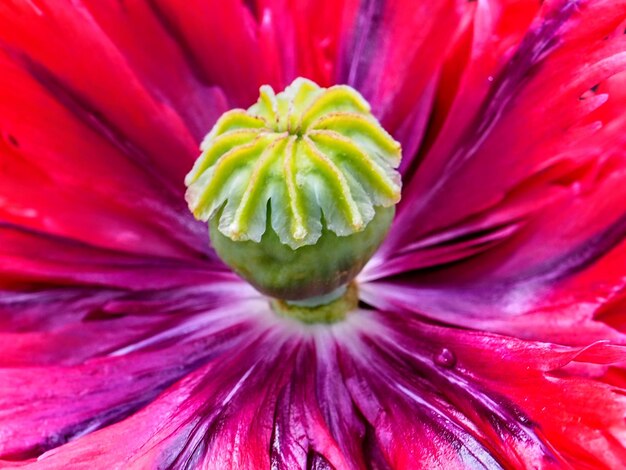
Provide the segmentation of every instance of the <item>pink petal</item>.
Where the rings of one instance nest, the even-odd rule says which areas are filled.
[[[625,452],[617,439],[626,431],[623,419],[626,403],[618,386],[608,386],[587,375],[585,371],[626,360],[625,349],[601,344],[575,349],[429,325],[389,312],[356,312],[347,323],[328,328],[306,327],[273,318],[262,301],[232,307],[250,312],[248,332],[213,357],[205,357],[195,370],[136,414],[49,451],[27,466],[38,468],[63,468],[82,465],[103,468],[123,463],[126,468],[193,466],[252,468],[326,468],[351,469],[375,464],[383,468],[464,468],[468,465],[557,468],[567,465],[616,466]],[[149,388],[168,379],[168,364],[185,364],[206,353],[204,347],[191,354],[187,348],[204,338],[210,340],[222,326],[215,326],[210,333],[197,328],[194,336],[178,344],[182,355],[160,340],[127,352],[129,362],[117,375],[146,369],[161,354],[164,362],[159,373],[132,379],[128,395],[105,387],[101,400],[85,400],[86,408],[69,408],[99,417],[96,403],[133,403],[133,388]],[[126,355],[87,363],[83,367],[125,362]],[[25,439],[39,434],[33,430],[20,430]]]
[[[4,95],[0,101],[0,126],[5,132],[6,141],[0,141],[0,157],[3,167],[0,177],[2,192],[0,199],[0,217],[4,220],[35,229],[118,250],[183,257],[188,257],[202,249],[201,234],[184,211],[183,203],[173,203],[174,196],[166,191],[162,191],[153,179],[147,175],[148,163],[144,169],[90,126],[87,116],[70,112],[55,100],[45,88],[38,84],[19,67],[0,54],[0,93]]]
[[[612,171],[598,170],[596,177],[585,186],[571,189],[577,195],[553,203],[514,230],[511,237],[496,238],[494,242],[486,242],[486,235],[477,240],[467,259],[433,271],[424,270],[401,276],[391,286],[384,280],[362,287],[367,301],[380,308],[392,306],[450,323],[528,338],[577,345],[605,339],[623,343],[626,337],[598,316],[601,309],[626,287],[623,276],[623,267],[626,260],[626,245],[624,241],[623,203],[626,173],[610,162],[606,164]],[[407,267],[405,255],[372,271]],[[419,262],[428,253],[438,253],[431,248],[413,254]],[[445,242],[441,248],[463,247],[464,245],[449,245]]]
[[[45,285],[92,285],[134,289],[135,290],[197,284],[215,279],[215,273],[223,269],[215,260],[213,264],[198,260],[182,260],[125,254],[58,237],[47,235],[8,225],[0,225],[0,287],[29,287]]]
[[[0,186],[0,346],[0,465],[51,468],[177,467],[242,468],[366,468],[561,467],[617,468],[625,459],[625,349],[595,341],[600,338],[624,343],[623,222],[623,99],[624,1],[545,2],[535,22],[536,1],[388,2],[364,2],[210,1],[126,3],[86,0],[72,3],[11,1],[0,8],[0,130]],[[295,75],[306,75],[325,85],[345,80],[359,87],[408,152],[403,168],[408,191],[388,245],[362,278],[383,281],[361,284],[362,299],[384,312],[357,311],[344,325],[305,327],[274,317],[265,301],[228,275],[207,247],[206,230],[192,221],[181,200],[182,176],[196,154],[197,141],[225,106],[250,104],[262,82],[279,87]],[[575,348],[432,325],[416,319],[415,313],[453,324],[582,346]]]
[[[322,86],[330,86],[345,80],[342,75],[342,59],[350,45],[350,32],[360,20],[359,0],[305,0],[294,2],[287,0],[259,0],[250,2],[254,8],[253,13],[258,25],[257,34],[262,55],[265,61],[277,61],[272,70],[279,87],[284,87],[298,76],[310,78]]]
[[[580,374],[562,374],[558,371],[575,361],[582,363],[608,363],[624,361],[626,351],[601,344],[582,350],[560,348],[546,344],[525,342],[510,338],[438,328],[419,323],[408,324],[406,319],[387,312],[385,321],[392,329],[370,343],[377,353],[367,353],[363,348],[351,350],[355,377],[347,380],[365,417],[371,421],[375,416],[377,437],[392,468],[409,468],[418,461],[428,468],[463,468],[477,464],[518,468],[561,468],[566,460],[573,466],[614,467],[624,458],[624,449],[619,440],[625,430],[623,417],[626,403],[620,391],[588,379]]]
[[[94,320],[93,324],[100,324],[102,338],[99,342],[89,331],[89,325],[74,328],[80,339],[95,342],[90,354],[99,356],[86,361],[80,359],[81,350],[72,359],[75,365],[34,366],[38,351],[34,351],[26,368],[18,364],[0,369],[0,444],[0,454],[6,458],[17,459],[34,456],[121,419],[153,400],[161,390],[213,358],[238,348],[256,338],[257,330],[252,329],[254,322],[245,314],[250,304],[242,303],[233,306],[232,301],[229,306],[182,315],[166,315],[162,313],[153,317],[125,317],[118,320]],[[120,337],[117,344],[106,337],[105,328],[109,328]],[[60,346],[56,329],[47,335],[48,341]],[[17,348],[11,345],[6,355],[19,354]],[[0,334],[0,342],[5,343],[6,335]],[[65,347],[76,346],[68,342]]]
[[[356,88],[370,101],[374,112],[388,131],[402,142],[405,157],[403,165],[409,164],[416,151],[426,127],[428,115],[434,99],[433,88],[451,42],[462,26],[462,19],[473,7],[465,2],[446,0],[418,3],[409,0],[393,2],[362,2],[356,17],[349,48],[343,58],[343,73],[338,80]]]
[[[590,88],[626,68],[623,53],[626,40],[620,27],[626,13],[626,4],[611,2],[609,8],[604,0],[587,1],[577,10],[572,2],[555,2],[544,4],[541,13],[520,42],[512,50],[507,64],[480,70],[490,87],[481,108],[470,105],[450,114],[450,120],[461,114],[467,123],[452,121],[449,128],[444,125],[413,175],[407,175],[403,200],[396,223],[385,249],[389,253],[465,222],[485,211],[497,214],[508,195],[514,192],[533,191],[536,198],[535,211],[553,198],[554,186],[564,179],[569,182],[562,190],[564,198],[568,196],[569,185],[585,179],[593,169],[591,163],[600,150],[610,148],[612,131],[598,131],[600,126],[586,121],[586,117],[606,101],[606,95],[597,95],[582,99]],[[467,85],[462,81],[457,93],[460,107],[468,94],[481,96],[481,88],[469,87],[478,72],[470,60]],[[514,27],[506,44],[515,45],[524,21],[505,21],[510,16],[504,11],[504,26],[496,22],[491,27]],[[543,183],[543,191],[536,191],[536,180],[549,171],[551,178]],[[500,223],[514,222],[504,211]],[[480,54],[484,45],[479,44],[475,60],[483,61]],[[554,82],[563,84],[555,93]],[[477,20],[486,12],[479,8]],[[593,146],[586,143],[593,136]],[[491,38],[497,33],[487,31]],[[504,8],[518,8],[513,4]]]

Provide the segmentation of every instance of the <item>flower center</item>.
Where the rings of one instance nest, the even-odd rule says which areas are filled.
[[[299,78],[278,95],[268,86],[261,86],[259,100],[247,110],[235,109],[224,114],[203,141],[200,156],[185,181],[188,187],[186,198],[194,217],[209,223],[212,244],[223,261],[260,291],[280,300],[272,302],[276,310],[308,322],[319,313],[320,321],[329,321],[328,305],[339,311],[352,303],[345,294],[333,297],[332,293],[353,291],[346,288],[380,245],[392,221],[401,188],[400,175],[396,170],[401,158],[400,145],[385,131],[371,114],[369,105],[359,93],[347,86],[335,86],[325,90],[309,80]]]
[[[328,294],[307,299],[300,301],[289,301],[277,299],[272,299],[271,304],[274,311],[281,315],[299,320],[304,323],[335,323],[344,319],[347,313],[355,309],[358,304],[358,292],[356,284],[352,283],[348,286],[341,286]]]

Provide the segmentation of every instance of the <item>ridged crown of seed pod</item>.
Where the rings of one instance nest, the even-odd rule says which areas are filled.
[[[219,231],[234,241],[260,241],[268,226],[267,217],[271,214],[271,226],[282,243],[294,249],[317,242],[324,227],[340,236],[346,236],[363,230],[375,215],[375,206],[390,207],[399,202],[401,187],[400,175],[395,169],[400,164],[401,146],[380,125],[372,115],[368,104],[358,92],[347,86],[320,87],[310,80],[299,78],[278,95],[268,86],[261,87],[259,101],[246,110],[236,108],[224,114],[203,141],[200,156],[185,181],[188,188],[186,198],[195,217],[204,221],[219,216]]]

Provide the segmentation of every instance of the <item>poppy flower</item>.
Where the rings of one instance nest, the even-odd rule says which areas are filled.
[[[309,468],[313,469],[516,468],[620,468],[626,463],[626,113],[626,0],[385,0],[144,0],[6,0],[0,6],[0,468]],[[185,202],[185,178],[195,163],[201,141],[227,110],[253,107],[264,84],[279,93],[300,76],[323,88],[345,84],[365,99],[381,127],[402,146],[402,195],[386,238],[353,284],[359,302],[338,321],[307,322],[279,314],[269,298],[232,272],[212,249],[206,224],[195,220]],[[251,260],[257,275],[267,269]]]

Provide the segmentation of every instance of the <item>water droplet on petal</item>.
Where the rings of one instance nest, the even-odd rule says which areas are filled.
[[[512,410],[512,411],[515,418],[520,424],[527,427],[532,425],[532,421],[524,412],[519,409],[516,408]]]
[[[434,360],[437,365],[447,368],[451,368],[455,366],[456,362],[456,357],[452,351],[447,348],[442,348],[436,356]]]

